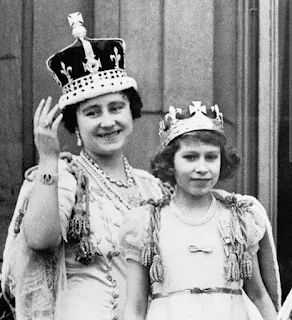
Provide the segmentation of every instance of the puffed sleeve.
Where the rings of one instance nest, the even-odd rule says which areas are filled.
[[[147,232],[149,224],[149,206],[143,206],[132,210],[131,209],[130,213],[125,216],[123,223],[120,229],[119,236],[120,243],[121,247],[126,259],[131,259],[141,263],[141,255],[144,244],[147,239]]]
[[[277,260],[277,255],[273,237],[272,229],[267,213],[265,209],[259,201],[255,198],[251,196],[243,196],[244,199],[253,203],[249,208],[249,211],[254,221],[254,228],[253,236],[249,236],[249,247],[252,252],[258,250],[258,257],[260,264],[261,273],[263,281],[272,300],[277,310],[279,310],[281,303],[281,286],[280,279],[279,266]]]
[[[259,249],[259,244],[260,240],[264,237],[266,230],[266,223],[267,215],[264,209],[260,203],[257,199],[251,196],[242,196],[238,195],[238,199],[239,203],[242,203],[246,205],[246,215],[247,241],[247,248],[250,254],[253,255],[257,253]]]
[[[77,189],[77,182],[75,177],[69,168],[69,164],[64,160],[60,159],[59,162],[59,178],[58,185],[59,207],[60,219],[61,223],[63,239],[67,242],[67,233],[70,219],[72,214],[72,210],[74,206]]]
[[[279,268],[277,260],[277,254],[273,236],[272,229],[266,210],[256,198],[246,195],[233,195],[223,190],[215,189],[211,192],[218,200],[224,201],[230,196],[234,197],[235,196],[239,202],[246,205],[247,211],[247,233],[249,250],[253,253],[258,251],[258,258],[260,265],[261,275],[266,288],[277,310],[279,310],[281,303],[281,288]]]

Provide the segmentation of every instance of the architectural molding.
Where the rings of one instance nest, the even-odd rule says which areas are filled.
[[[275,239],[277,235],[277,206],[278,188],[277,184],[278,168],[278,133],[279,121],[278,110],[279,106],[278,95],[278,67],[279,63],[278,54],[278,8],[279,0],[259,0],[259,69],[259,129],[258,144],[259,148],[258,159],[258,199],[266,209],[272,225]]]
[[[247,168],[248,162],[248,140],[247,142],[248,113],[248,44],[249,25],[248,22],[248,11],[249,1],[238,1],[237,14],[237,28],[238,32],[237,45],[237,113],[237,141],[236,145],[241,157],[241,165],[238,173],[236,182],[237,186],[237,192],[244,194],[250,193],[248,189],[248,185],[249,169]]]
[[[257,150],[257,141],[254,139],[257,134],[257,104],[258,98],[257,85],[258,69],[257,71],[258,25],[258,7],[255,7],[252,0],[246,1],[238,1],[237,4],[237,117],[237,124],[236,145],[241,157],[241,165],[238,172],[236,183],[236,189],[239,193],[257,196],[257,160],[255,157]]]

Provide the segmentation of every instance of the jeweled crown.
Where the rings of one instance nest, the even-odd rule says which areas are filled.
[[[159,133],[161,141],[162,146],[166,146],[174,139],[182,134],[194,131],[202,130],[206,130],[218,132],[220,134],[225,138],[225,134],[223,124],[223,116],[219,109],[218,105],[208,106],[202,105],[201,101],[192,101],[192,105],[189,105],[187,109],[183,110],[180,108],[176,108],[172,106],[169,107],[169,111],[164,118],[160,120],[160,124]]]
[[[59,106],[61,110],[66,106],[107,93],[116,92],[132,87],[137,89],[137,85],[135,80],[127,75],[124,66],[125,43],[123,39],[117,38],[109,38],[93,39],[85,37],[87,32],[83,24],[83,19],[81,13],[75,12],[68,16],[69,23],[72,28],[72,34],[76,40],[73,44],[59,51],[47,59],[47,69],[51,71],[56,81],[62,88],[62,94],[59,101]]]

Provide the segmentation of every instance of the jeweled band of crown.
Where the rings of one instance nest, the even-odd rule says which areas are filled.
[[[172,106],[169,107],[169,111],[164,118],[160,120],[160,124],[159,133],[161,141],[162,146],[166,146],[174,139],[182,134],[187,133],[194,131],[203,130],[215,131],[221,135],[225,138],[225,134],[223,124],[223,116],[219,109],[218,105],[207,107],[202,105],[200,101],[192,101],[192,105],[189,105],[187,112],[183,112],[182,108],[175,108]]]

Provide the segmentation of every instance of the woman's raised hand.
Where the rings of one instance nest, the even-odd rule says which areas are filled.
[[[51,109],[52,100],[51,96],[46,99],[42,99],[37,108],[34,117],[34,135],[35,143],[39,153],[40,158],[45,157],[58,157],[60,150],[60,145],[58,137],[58,129],[63,115],[61,112],[58,116],[59,110],[58,104]]]

